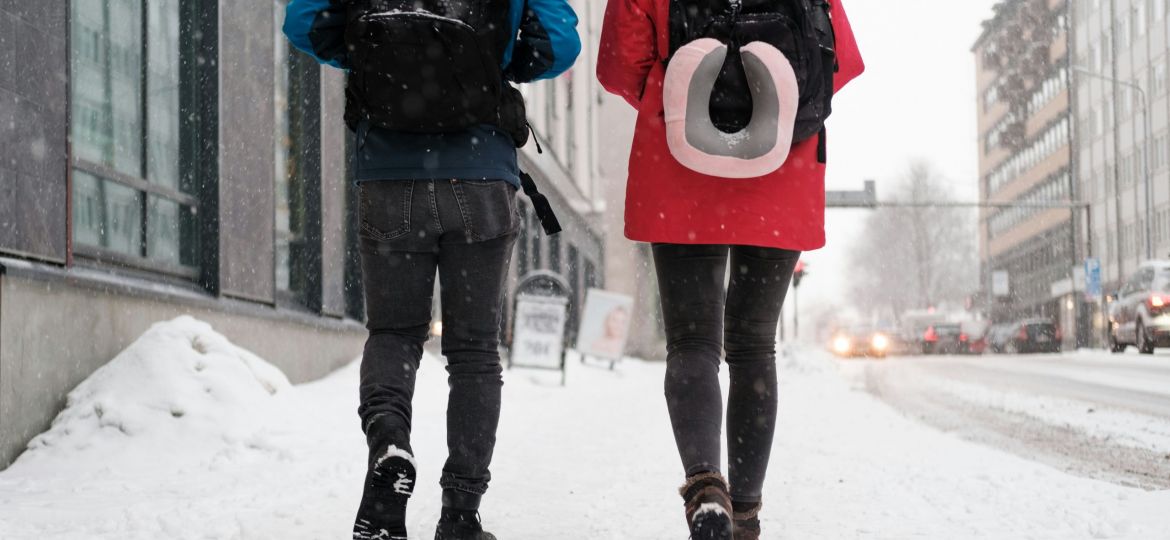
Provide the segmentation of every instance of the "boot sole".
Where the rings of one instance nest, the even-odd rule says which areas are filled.
[[[711,503],[704,503],[692,518],[691,535],[691,540],[733,540],[733,525],[730,517],[721,506]]]
[[[382,486],[389,486],[397,495],[408,497],[412,496],[417,474],[414,459],[408,452],[401,450],[394,446],[390,446],[382,457],[375,463],[373,473],[375,482]]]
[[[400,508],[403,515],[409,498],[412,494],[417,474],[414,459],[409,453],[391,446],[375,464],[372,471],[370,471],[368,480],[381,500],[375,507],[379,508],[384,505],[392,505]],[[355,523],[352,540],[407,540],[407,536],[390,533],[384,529],[375,529],[368,521],[359,518]]]

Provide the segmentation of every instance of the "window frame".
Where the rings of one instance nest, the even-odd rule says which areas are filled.
[[[284,47],[285,61],[275,58],[274,71],[284,68],[287,79],[286,95],[287,133],[290,140],[286,157],[289,163],[296,161],[296,166],[285,168],[286,175],[285,184],[275,183],[273,197],[280,197],[278,190],[283,187],[290,190],[289,204],[290,234],[293,221],[300,221],[302,230],[289,238],[289,288],[282,288],[275,275],[280,271],[276,242],[282,233],[277,226],[276,205],[274,199],[273,230],[273,247],[274,297],[278,306],[320,312],[323,307],[323,272],[321,166],[321,109],[322,103],[320,66],[316,61],[292,46]],[[292,189],[298,189],[299,208],[293,209]],[[288,4],[287,0],[273,0],[273,9],[279,9]],[[299,243],[305,248],[294,257],[294,246]],[[275,40],[285,39],[280,28],[276,28]],[[279,53],[281,48],[276,48],[273,53]]]
[[[68,153],[67,189],[69,200],[68,251],[71,264],[108,265],[196,282],[205,289],[216,291],[218,278],[217,183],[218,110],[217,62],[199,62],[199,58],[216,58],[218,54],[218,10],[214,0],[177,0],[179,31],[177,42],[179,87],[178,142],[178,184],[191,186],[192,193],[117,170],[112,166],[80,157],[70,142]],[[106,182],[133,190],[138,198],[139,222],[136,255],[100,246],[77,242],[74,218],[75,172],[80,172]],[[149,252],[150,232],[149,214],[152,197],[190,209],[196,215],[194,236],[188,239],[196,251],[195,264],[190,266],[154,259]],[[148,174],[150,131],[149,72],[150,68],[149,9],[157,9],[157,4],[146,0],[136,0],[140,13],[138,45],[141,61],[137,84],[141,94],[135,107],[142,119],[136,137],[141,146],[138,150],[139,172]],[[72,68],[77,51],[71,45],[69,52],[68,130],[72,134],[75,127],[73,110],[78,79]],[[75,26],[74,4],[85,0],[72,0],[69,5],[68,32],[71,37]],[[169,224],[179,229],[180,222]],[[179,250],[186,248],[180,241]]]

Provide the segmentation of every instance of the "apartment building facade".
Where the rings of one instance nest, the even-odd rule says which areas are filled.
[[[1089,306],[1076,290],[1078,282],[1074,270],[1085,256],[1076,233],[1084,212],[1068,205],[1079,198],[1072,174],[1073,122],[1070,114],[1069,7],[1066,0],[1006,0],[998,4],[973,48],[977,68],[980,199],[989,205],[980,211],[980,250],[986,310],[993,322],[1004,322],[1032,316],[1048,317],[1060,322],[1068,342],[1087,340],[1086,316]]]
[[[187,313],[207,321],[231,339],[276,364],[296,383],[320,377],[361,354],[364,312],[356,247],[357,195],[349,174],[347,147],[353,143],[342,121],[344,76],[289,48],[280,30],[286,0],[47,0],[0,3],[0,104],[0,468],[7,466],[59,411],[68,392],[155,322]],[[535,269],[555,269],[569,281],[578,310],[586,288],[604,285],[605,257],[599,214],[604,208],[589,161],[579,157],[588,147],[593,101],[583,86],[587,73],[578,72],[524,89],[542,153],[530,142],[519,158],[555,207],[566,232],[553,238],[543,234],[527,200],[522,198],[524,225],[511,272],[512,281]]]
[[[1167,87],[1167,73],[1170,68],[1170,3],[1166,0],[1076,0],[1072,1],[1073,115],[1077,133],[1074,146],[1074,173],[1082,198],[1090,204],[1092,215],[1091,229],[1082,232],[1082,241],[1096,247],[1095,256],[1100,259],[1105,293],[1115,292],[1143,261],[1152,258],[1166,258],[1170,251],[1170,94]]]

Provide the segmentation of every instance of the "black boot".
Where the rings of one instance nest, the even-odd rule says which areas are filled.
[[[372,425],[367,436],[370,447],[368,467],[364,483],[363,494],[353,529],[353,540],[407,540],[406,519],[406,507],[416,481],[416,467],[407,437],[400,432],[378,430],[378,425]]]
[[[461,510],[447,507],[443,507],[434,540],[497,540],[493,534],[484,531],[480,522],[478,512],[473,510]]]

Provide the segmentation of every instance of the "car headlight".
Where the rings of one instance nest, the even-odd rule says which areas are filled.
[[[873,336],[871,345],[875,350],[879,351],[883,351],[887,350],[890,344],[889,338],[882,334],[878,334]]]
[[[846,354],[850,352],[852,348],[851,340],[847,337],[843,336],[839,336],[833,340],[833,350],[838,354]]]

